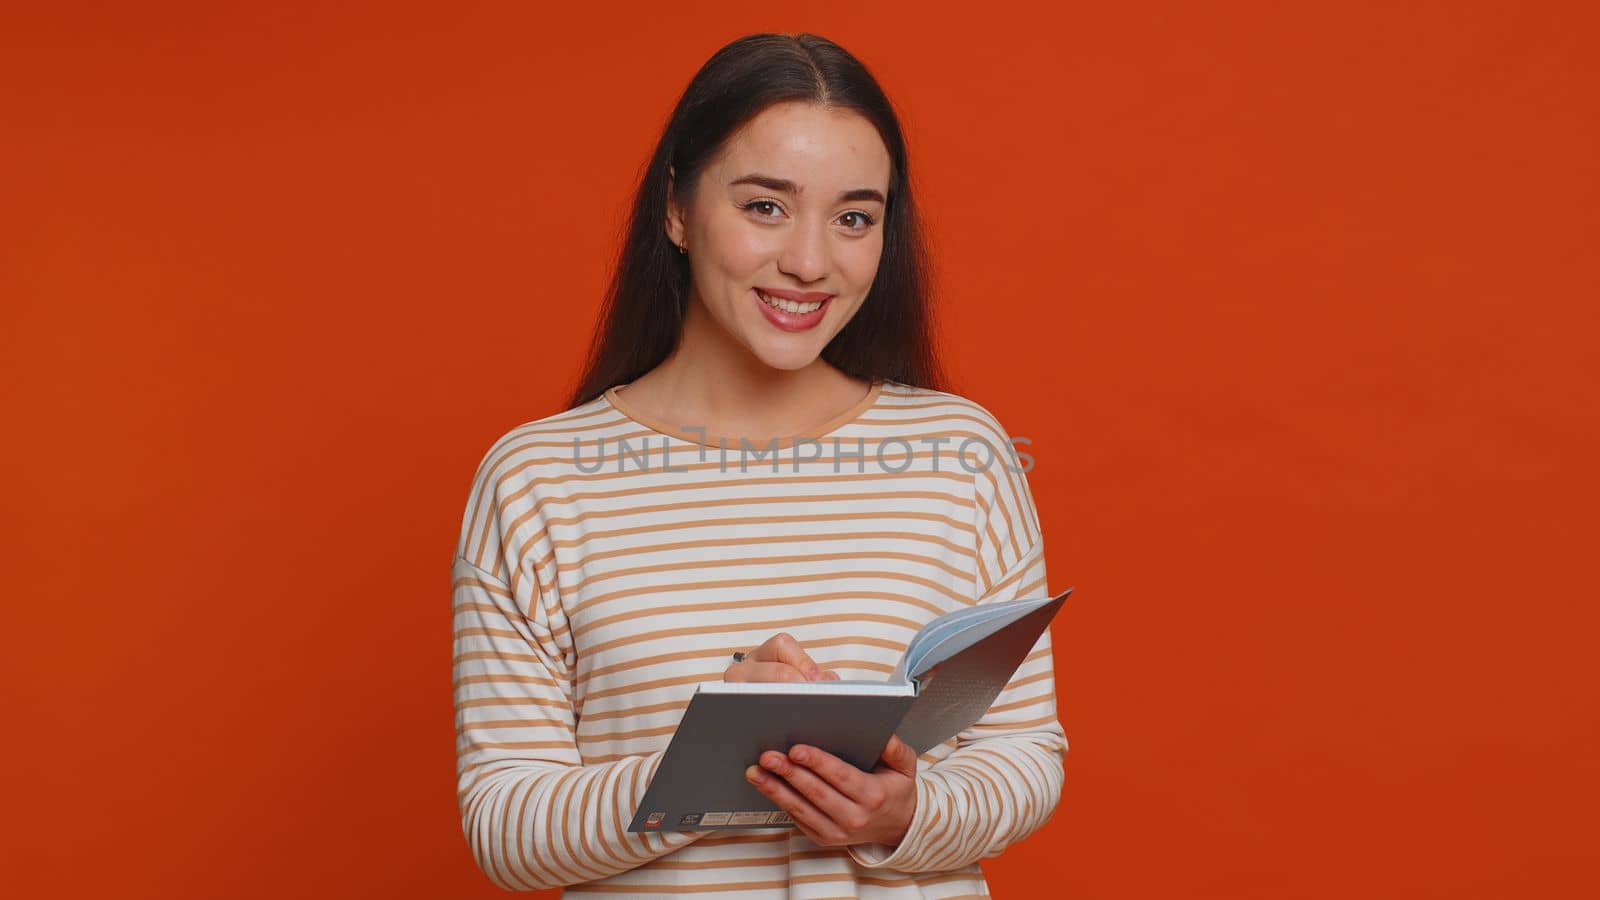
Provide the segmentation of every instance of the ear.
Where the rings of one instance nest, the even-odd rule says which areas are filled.
[[[684,212],[677,203],[675,169],[669,164],[669,189],[667,218],[665,224],[665,230],[670,240],[676,245],[680,247],[684,245],[687,231]]]

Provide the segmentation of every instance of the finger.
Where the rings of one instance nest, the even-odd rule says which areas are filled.
[[[799,682],[807,680],[802,672],[790,665],[778,662],[759,662],[748,659],[743,662],[734,664],[724,674],[724,681],[771,682]]]
[[[814,680],[820,677],[820,669],[815,662],[804,650],[796,639],[790,634],[785,632],[772,636],[758,648],[753,655],[759,661],[784,663],[793,667],[809,680]]]
[[[801,744],[791,747],[787,758],[792,762],[811,771],[835,791],[856,803],[873,806],[877,799],[876,788],[867,774],[832,754],[815,747]]]
[[[752,655],[758,661],[786,663],[798,670],[809,680],[817,680],[820,676],[820,668],[804,650],[793,636],[785,632],[773,636],[759,646]]]
[[[841,680],[841,676],[834,670],[823,670],[823,680],[831,680],[836,681]]]
[[[848,832],[853,832],[867,825],[868,811],[854,800],[840,791],[806,765],[798,765],[782,754],[770,752],[763,753],[760,761],[763,768],[785,780],[795,791],[834,823]],[[803,758],[816,760],[815,754],[802,754]]]
[[[796,830],[815,844],[822,847],[841,846],[849,843],[848,838],[832,838],[822,836],[799,820],[793,819]]]
[[[782,778],[758,766],[751,766],[746,769],[746,779],[779,808],[789,814],[797,828],[815,843],[825,846],[844,843],[847,836],[842,828],[824,813],[818,809]]]
[[[892,734],[881,757],[883,763],[888,767],[909,777],[917,776],[918,755],[913,748],[897,736]]]

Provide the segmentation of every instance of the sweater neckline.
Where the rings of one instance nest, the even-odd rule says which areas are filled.
[[[705,435],[703,440],[699,430],[686,430],[644,414],[620,397],[619,391],[628,386],[629,382],[607,388],[603,396],[613,409],[626,418],[654,432],[690,443],[710,447],[724,446],[738,449],[741,437],[735,436]],[[884,381],[874,380],[865,396],[851,407],[822,423],[798,434],[776,438],[756,439],[742,437],[753,449],[774,446],[778,449],[788,449],[795,441],[820,438],[854,421],[876,405],[882,393]]]

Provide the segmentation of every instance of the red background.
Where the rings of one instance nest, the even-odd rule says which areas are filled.
[[[966,10],[851,3],[766,14],[741,3],[546,10],[535,4],[7,4],[0,20],[0,258],[6,433],[5,817],[0,890],[18,897],[497,897],[466,851],[454,798],[448,563],[476,462],[505,429],[560,410],[587,340],[633,182],[679,91],[717,46],[752,31],[813,31],[837,40],[872,66],[903,115],[938,257],[947,354],[963,392],[1028,439],[1053,588],[1078,588],[1055,628],[1061,715],[1070,743],[1064,799],[1048,827],[985,866],[997,895],[1027,896],[1048,882],[1066,897],[1576,896],[1596,889],[1596,427],[1596,20],[1589,3],[1129,3]]]

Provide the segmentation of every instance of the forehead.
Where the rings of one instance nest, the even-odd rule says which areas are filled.
[[[875,187],[887,194],[891,165],[887,149],[874,126],[859,114],[845,110],[831,110],[809,103],[784,103],[767,108],[730,137],[717,167],[724,183],[754,173],[792,180],[799,185],[802,197],[832,198],[840,188]]]

